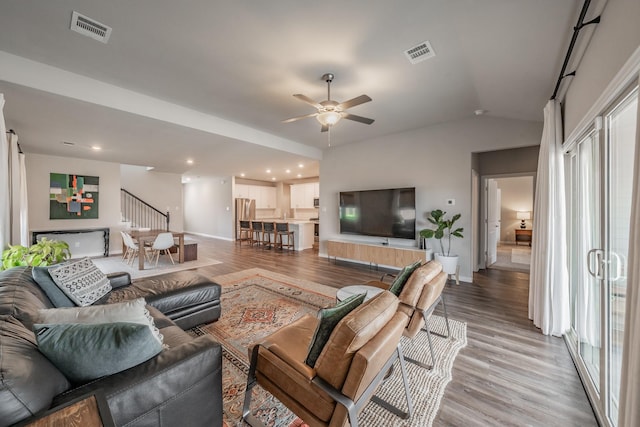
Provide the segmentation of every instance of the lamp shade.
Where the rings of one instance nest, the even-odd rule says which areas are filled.
[[[531,219],[531,213],[528,211],[518,211],[517,214],[517,219],[522,220],[527,220]]]
[[[342,116],[337,112],[333,111],[326,111],[321,113],[316,116],[317,120],[323,125],[327,126],[331,126],[335,124],[340,120]]]

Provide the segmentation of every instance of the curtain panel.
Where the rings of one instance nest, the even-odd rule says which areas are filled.
[[[568,272],[566,263],[567,251],[565,235],[566,231],[564,169],[564,160],[561,147],[563,139],[562,130],[562,121],[559,102],[550,99],[544,110],[544,124],[539,156],[534,204],[533,227],[536,231],[533,237],[529,293],[529,317],[544,335],[562,336],[570,327],[570,309]]]
[[[637,158],[640,151],[640,100],[639,98],[638,119],[636,123],[636,137],[631,216],[630,221],[630,233],[628,259],[624,337],[622,357],[620,395],[619,422],[619,427],[634,427],[640,425],[640,371],[640,317],[640,290],[638,286],[640,282],[640,237],[640,163]]]

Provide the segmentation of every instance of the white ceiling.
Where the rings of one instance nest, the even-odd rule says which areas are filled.
[[[552,93],[581,3],[577,0],[408,0],[400,2],[377,0],[302,2],[298,0],[246,1],[92,0],[25,0],[4,2],[0,16],[0,50],[183,107],[211,126],[194,126],[188,114],[170,123],[124,107],[104,106],[100,100],[91,100],[92,86],[85,84],[86,99],[57,89],[40,72],[38,89],[30,88],[29,76],[3,74],[0,66],[0,90],[6,97],[4,112],[8,128],[16,129],[24,151],[153,166],[160,171],[198,175],[237,175],[244,171],[248,178],[267,179],[266,167],[278,171],[277,180],[288,178],[282,171],[305,162],[305,176],[318,175],[319,150],[327,148],[327,133],[320,133],[320,124],[313,118],[283,125],[282,119],[313,112],[313,108],[291,96],[299,92],[319,101],[326,99],[326,85],[320,78],[327,71],[335,74],[331,96],[340,102],[365,93],[374,101],[352,108],[351,113],[376,119],[371,126],[342,119],[331,131],[331,143],[335,146],[468,117],[480,108],[495,116],[541,122],[543,106]],[[73,10],[114,28],[107,45],[68,30]],[[437,56],[412,66],[405,57],[403,51],[428,39]],[[256,135],[216,131],[220,118],[256,130]],[[104,149],[97,153],[85,147],[99,143]],[[61,141],[75,142],[75,147],[64,146]],[[186,165],[186,158],[194,158],[195,165]]]

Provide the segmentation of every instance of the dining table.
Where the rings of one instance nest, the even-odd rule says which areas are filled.
[[[184,263],[184,232],[169,231],[161,229],[138,230],[132,230],[128,231],[132,238],[134,238],[138,243],[141,252],[138,257],[139,262],[138,267],[139,270],[144,270],[145,257],[143,253],[145,245],[153,243],[158,234],[168,232],[172,233],[173,236],[178,238],[178,247],[179,263]]]

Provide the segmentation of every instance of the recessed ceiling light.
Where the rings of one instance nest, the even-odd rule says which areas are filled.
[[[100,151],[102,148],[100,146],[94,145],[90,147],[95,151]]]
[[[288,174],[292,172],[291,171],[290,169],[286,169],[286,171],[284,171]]]
[[[297,177],[300,178],[302,177],[302,174],[297,174]]]
[[[241,173],[240,175],[241,177],[245,177],[245,173]]]
[[[191,159],[187,159],[187,164],[191,164],[190,165],[194,163],[195,162]]]
[[[274,181],[276,180],[276,177],[272,177],[271,180]]]
[[[266,169],[266,173],[271,173],[271,169]]]
[[[299,168],[303,168],[304,166],[304,164],[303,163],[299,163],[298,166]]]

